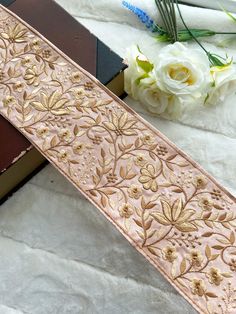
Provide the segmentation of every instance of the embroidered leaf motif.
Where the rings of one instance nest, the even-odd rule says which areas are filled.
[[[210,261],[211,257],[211,250],[209,246],[210,245],[207,245],[205,250],[205,254],[208,260],[209,259]]]
[[[187,266],[186,261],[186,259],[184,258],[181,263],[180,266],[180,271],[182,275],[185,271]]]
[[[235,233],[232,231],[230,235],[230,242],[232,246],[235,242]]]
[[[206,296],[210,297],[211,298],[217,298],[217,295],[211,292],[206,292]]]

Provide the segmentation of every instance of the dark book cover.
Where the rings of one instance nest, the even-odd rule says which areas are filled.
[[[105,85],[120,97],[123,92],[123,72],[124,66],[121,59],[80,24],[69,14],[55,2],[51,0],[0,0],[0,3],[7,7],[32,26],[59,48],[72,59],[89,72],[95,76]],[[5,119],[0,116],[0,202],[6,199],[9,194],[21,184],[46,161],[34,147],[10,124]]]

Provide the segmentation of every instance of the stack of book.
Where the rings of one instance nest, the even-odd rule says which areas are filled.
[[[119,57],[81,25],[76,20],[57,4],[51,0],[0,0],[1,4],[7,7],[27,22],[42,34],[72,59],[96,77],[111,90],[120,97],[124,92],[123,85],[123,73],[124,65],[121,58]],[[2,202],[41,168],[46,162],[39,152],[10,124],[5,119],[0,116],[0,203]]]

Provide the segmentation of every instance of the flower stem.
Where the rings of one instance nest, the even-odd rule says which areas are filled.
[[[178,0],[176,0],[176,4],[181,20],[183,24],[192,37],[198,44],[206,53],[208,55],[209,53],[200,42],[193,34],[186,24],[184,20],[181,12],[179,7]]]
[[[236,32],[215,32],[215,34],[229,35],[236,35]]]

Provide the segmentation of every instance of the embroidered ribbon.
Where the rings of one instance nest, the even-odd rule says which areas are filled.
[[[106,216],[137,250],[143,254],[200,313],[236,313],[236,247],[235,238],[236,216],[235,198],[231,195],[193,161],[177,148],[159,132],[140,117],[94,78],[71,60],[33,29],[9,11],[0,7],[0,91],[0,113],[32,142],[39,151],[82,193]]]

